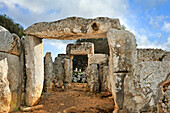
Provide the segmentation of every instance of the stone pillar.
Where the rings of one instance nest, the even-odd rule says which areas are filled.
[[[64,76],[64,63],[63,58],[59,57],[56,57],[54,63],[53,64],[53,68],[54,78],[53,82],[56,86],[60,88],[61,87],[65,84],[63,84]]]
[[[110,50],[109,69],[110,82],[112,93],[115,103],[115,108],[114,112],[118,112],[116,111],[119,110],[123,109],[123,102],[124,101],[119,101],[119,97],[122,100],[123,100],[124,94],[123,96],[124,89],[122,85],[123,85],[124,81],[124,77],[127,76],[132,75],[132,73],[134,69],[134,65],[136,60],[135,55],[136,47],[136,43],[135,36],[131,33],[127,31],[123,30],[117,30],[112,28],[110,29],[109,30],[107,36]],[[120,96],[121,93],[121,98]],[[119,86],[116,86],[117,85]]]
[[[66,59],[65,57],[64,62],[64,76],[65,74],[64,78],[64,82],[65,88],[71,87],[72,78],[71,69],[71,63],[70,59]]]
[[[38,103],[39,100],[42,92],[44,79],[44,72],[43,55],[43,46],[42,39],[32,36],[26,36],[25,39],[25,56],[26,74],[27,79],[26,82],[26,105],[28,106],[32,106]]]
[[[44,91],[47,92],[51,89],[52,89],[52,83],[53,69],[53,64],[52,59],[51,52],[47,52],[44,58]]]
[[[0,113],[8,113],[10,109],[11,95],[11,93],[9,87],[9,83],[7,79],[8,69],[7,58],[1,57],[0,55],[0,82],[1,80],[0,85]]]
[[[88,90],[91,92],[99,92],[100,90],[100,79],[98,69],[98,65],[96,64],[91,64],[87,67],[86,71],[87,81]]]

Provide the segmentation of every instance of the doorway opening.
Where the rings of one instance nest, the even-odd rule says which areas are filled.
[[[77,83],[87,83],[86,71],[85,73],[85,71],[88,65],[88,56],[86,55],[74,55],[73,60],[73,68],[72,73],[73,71],[72,76],[72,82]]]

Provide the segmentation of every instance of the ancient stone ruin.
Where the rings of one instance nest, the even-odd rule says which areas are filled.
[[[54,87],[65,89],[71,88],[73,66],[72,61],[74,55],[88,55],[88,65],[85,72],[87,77],[87,87],[89,92],[111,92],[114,100],[114,113],[118,112],[125,113],[153,112],[166,113],[170,112],[170,103],[169,105],[170,98],[169,93],[170,95],[170,52],[159,49],[136,49],[136,40],[134,35],[130,32],[122,29],[119,20],[105,17],[101,17],[93,19],[87,19],[76,17],[70,17],[65,19],[53,22],[43,22],[37,23],[27,28],[25,31],[26,36],[20,38],[16,35],[11,33],[0,25],[0,113],[6,113],[19,110],[23,106],[31,107],[37,104],[43,91],[48,92]],[[48,39],[69,40],[75,40],[83,38],[102,38],[107,37],[109,47],[110,51],[109,55],[103,54],[98,54],[94,53],[94,44],[85,42],[86,43],[69,44],[66,48],[66,54],[59,54],[53,63],[51,53],[46,53],[45,57],[43,57],[43,44],[42,39],[44,38]]]

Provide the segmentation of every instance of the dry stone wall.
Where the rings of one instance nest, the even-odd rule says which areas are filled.
[[[166,56],[167,56],[167,52],[161,49],[151,49],[147,48],[149,49],[137,49],[137,63],[141,62],[152,61],[163,61]]]

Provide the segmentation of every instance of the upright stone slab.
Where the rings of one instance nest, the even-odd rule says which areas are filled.
[[[53,69],[53,64],[52,59],[51,52],[47,52],[44,58],[44,91],[47,92],[48,92],[48,89],[49,91],[52,87],[52,83]]]
[[[25,39],[25,56],[26,74],[27,78],[26,85],[26,105],[28,106],[32,106],[38,103],[39,100],[42,92],[44,79],[44,72],[43,55],[43,46],[42,39],[40,39],[36,37],[30,36],[26,36]]]
[[[132,73],[134,69],[134,65],[136,61],[135,53],[136,49],[136,42],[135,38],[133,34],[127,31],[123,30],[118,30],[110,28],[107,35],[109,47],[110,49],[109,68],[109,73],[111,89],[115,104],[115,108],[114,112],[118,112],[116,111],[119,110],[123,109],[123,99],[124,97],[120,97],[120,95],[121,93],[121,96],[125,96],[123,94],[124,90],[123,86],[124,82],[124,76],[126,76],[128,74],[132,75]],[[122,101],[119,101],[119,97],[122,100]]]
[[[72,79],[71,70],[71,63],[70,59],[66,59],[65,57],[64,62],[64,73],[65,77],[64,75],[64,81],[65,87],[70,86],[71,86]]]
[[[53,83],[58,87],[62,87],[63,86],[64,76],[64,62],[63,58],[60,57],[56,57],[54,62],[53,65],[53,70],[54,76]]]
[[[133,71],[133,67],[135,63],[136,59],[135,53],[136,49],[136,41],[135,36],[131,33],[127,31],[123,30],[119,30],[113,29],[111,28],[108,32],[107,39],[108,37],[108,42],[110,50],[110,60],[109,60],[111,65],[110,68],[112,68],[112,72],[114,73],[121,72],[131,72]]]
[[[98,65],[96,64],[90,64],[86,70],[87,81],[88,89],[90,92],[99,92],[100,88],[100,82],[99,78],[100,80],[98,69]]]
[[[21,77],[22,73],[21,68],[22,68],[20,64],[20,58],[18,56],[10,54],[4,53],[0,53],[0,56],[3,57],[7,58],[8,66],[8,76],[7,76],[9,83],[9,85],[11,93],[11,102],[10,111],[15,111],[19,110],[19,108],[21,104]]]
[[[9,87],[9,83],[7,79],[8,69],[7,58],[1,57],[0,58],[0,82],[1,80],[0,85],[0,113],[8,113],[10,109],[11,95],[11,93]]]
[[[109,82],[109,66],[103,66],[102,78],[101,83],[101,91],[109,91],[109,86],[108,88]]]

